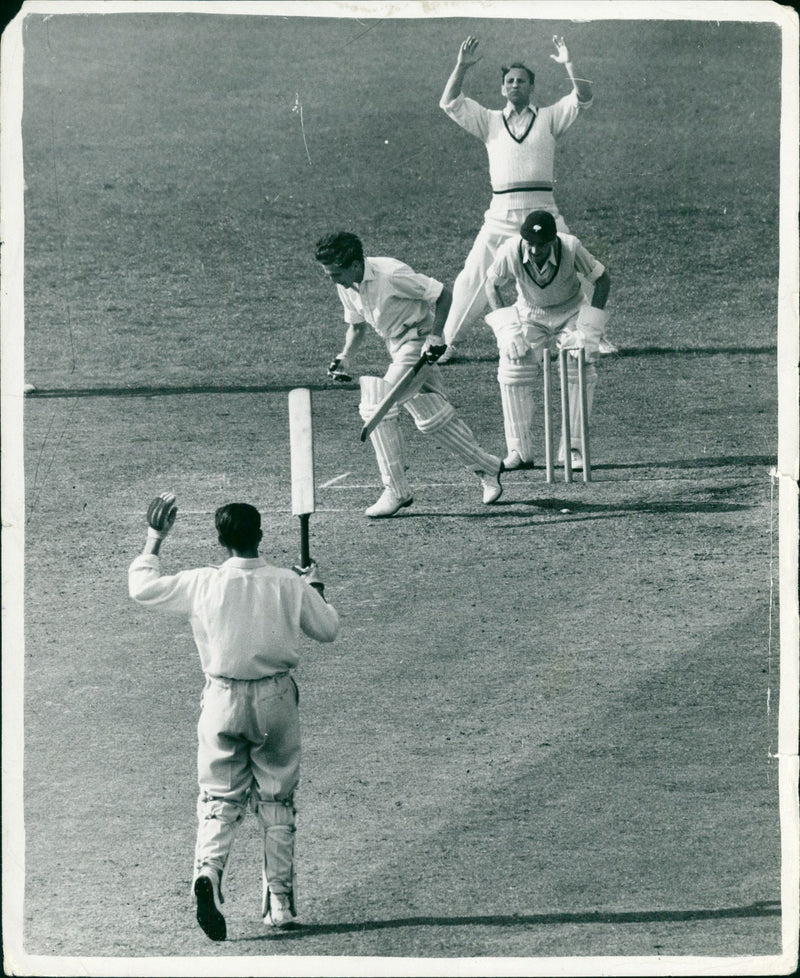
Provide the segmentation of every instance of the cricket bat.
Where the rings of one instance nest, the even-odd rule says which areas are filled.
[[[447,347],[443,345],[429,348],[398,380],[379,403],[369,421],[363,427],[359,438],[363,443],[395,404],[405,398],[414,387],[423,387],[425,376],[439,357],[443,354]]]
[[[311,391],[306,388],[296,388],[289,391],[289,419],[290,437],[292,514],[299,517],[301,543],[300,566],[307,569],[311,564],[309,537],[309,517],[315,510],[315,491],[313,437],[311,406]]]

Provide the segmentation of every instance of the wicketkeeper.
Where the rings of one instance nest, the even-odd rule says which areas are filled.
[[[586,360],[587,425],[597,381],[596,364],[602,349],[616,349],[606,342],[604,332],[609,316],[605,308],[611,281],[605,268],[573,235],[557,232],[556,220],[548,210],[535,210],[526,217],[517,236],[502,244],[487,274],[486,297],[493,311],[484,317],[495,333],[499,352],[498,379],[501,395],[508,455],[504,460],[505,471],[533,467],[533,433],[535,389],[544,349],[554,356],[560,348],[573,351],[568,367],[569,410],[572,439],[572,469],[584,468],[579,424],[581,400],[578,382],[577,350],[584,348]],[[513,305],[506,308],[498,286],[514,282],[517,298]],[[591,302],[586,301],[580,278],[593,287]],[[564,437],[562,432],[558,461],[564,462]]]
[[[330,280],[336,285],[347,325],[345,346],[328,368],[331,377],[351,376],[349,361],[370,326],[384,339],[392,362],[383,378],[365,375],[360,378],[361,400],[358,410],[367,423],[388,390],[427,349],[445,348],[441,332],[451,303],[451,292],[441,282],[412,270],[408,265],[389,257],[365,257],[360,239],[349,232],[339,232],[322,237],[316,244],[316,257]],[[484,505],[496,502],[503,491],[499,480],[501,459],[481,448],[469,426],[461,419],[447,397],[438,368],[434,363],[420,387],[410,391],[402,406],[411,414],[418,430],[454,453],[481,481]],[[398,405],[394,406],[370,435],[385,489],[378,501],[364,512],[370,518],[391,517],[414,501],[407,478]]]
[[[129,567],[129,594],[137,603],[189,616],[205,679],[198,729],[198,825],[192,885],[198,923],[212,941],[226,939],[226,924],[222,911],[222,879],[236,831],[250,803],[263,826],[262,915],[266,926],[288,927],[296,914],[294,854],[295,817],[294,794],[299,779],[300,757],[299,694],[291,671],[297,664],[301,633],[323,643],[335,640],[340,622],[335,608],[326,602],[315,565],[294,571],[273,566],[258,554],[262,537],[260,512],[251,505],[233,502],[219,508],[214,516],[218,540],[229,556],[222,564],[162,576],[159,552],[163,540],[173,527],[177,511],[174,493],[163,493],[149,505],[147,538],[143,552]]]

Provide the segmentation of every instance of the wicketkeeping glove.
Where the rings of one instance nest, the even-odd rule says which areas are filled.
[[[163,492],[152,500],[147,510],[148,536],[162,539],[168,534],[174,523],[177,514],[176,495],[171,492]]]
[[[344,356],[340,355],[333,359],[328,368],[327,372],[329,377],[336,382],[340,382],[345,383],[353,380],[347,360]]]
[[[584,347],[587,359],[595,359],[601,351],[600,346],[604,339],[604,330],[609,318],[608,311],[599,309],[587,304],[581,306],[573,331],[568,328],[560,334],[558,343],[560,348],[567,348],[572,350],[571,356],[577,356],[577,349]]]
[[[495,310],[487,314],[484,318],[495,334],[500,354],[507,359],[514,360],[521,359],[532,348],[526,337],[516,306],[510,306]]]

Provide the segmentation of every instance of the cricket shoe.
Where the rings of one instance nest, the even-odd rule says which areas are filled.
[[[365,515],[370,518],[386,518],[394,516],[400,509],[408,507],[413,503],[413,497],[409,496],[404,498],[399,496],[390,488],[386,488],[379,499],[371,506],[365,510]]]
[[[571,449],[571,469],[582,471],[584,466],[582,454],[578,449]],[[559,465],[563,465],[565,460],[563,454],[559,453],[557,461]]]
[[[284,929],[288,927],[292,926],[296,915],[292,907],[291,895],[287,893],[277,893],[269,892],[269,908],[267,913],[263,919],[266,926]]]
[[[513,471],[525,469],[533,469],[534,465],[533,461],[527,461],[522,459],[520,455],[516,450],[512,450],[503,461],[503,471]]]
[[[494,475],[489,475],[483,471],[477,471],[476,473],[483,487],[483,504],[488,505],[493,504],[502,496],[503,488],[500,482],[500,472]]]
[[[457,357],[455,345],[449,344],[444,353],[435,361],[440,364],[445,364]]]
[[[226,923],[220,909],[222,901],[218,874],[209,867],[204,867],[194,882],[194,892],[196,899],[196,915],[199,925],[210,939],[214,941],[224,941],[226,937]]]

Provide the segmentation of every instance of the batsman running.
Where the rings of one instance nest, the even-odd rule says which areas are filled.
[[[329,374],[335,378],[339,372],[351,377],[349,360],[361,344],[369,325],[384,339],[392,361],[384,377],[364,376],[360,378],[361,399],[359,408],[362,419],[368,423],[388,391],[428,350],[433,360],[437,351],[445,350],[441,332],[451,303],[451,291],[438,281],[415,271],[401,261],[386,257],[365,257],[361,240],[350,232],[336,232],[319,239],[316,245],[316,257],[330,280],[336,285],[347,325],[345,346],[329,366]],[[434,363],[419,375],[419,385],[406,391],[402,406],[411,414],[418,430],[454,453],[478,478],[483,488],[483,504],[492,504],[502,496],[500,458],[481,449],[468,425],[458,416],[445,391],[438,366]],[[407,478],[399,416],[399,404],[394,404],[370,435],[385,489],[376,503],[364,512],[368,518],[388,518],[414,502]]]
[[[263,827],[262,914],[265,926],[290,927],[296,914],[294,854],[295,818],[294,793],[299,780],[300,756],[299,694],[291,671],[298,663],[298,645],[303,634],[323,643],[335,640],[340,622],[335,608],[326,602],[316,565],[294,571],[270,565],[259,553],[262,534],[259,510],[246,503],[231,503],[218,508],[214,516],[217,539],[228,555],[224,563],[163,576],[159,552],[177,517],[175,494],[166,492],[154,499],[148,510],[148,530],[144,550],[129,566],[129,595],[141,605],[189,616],[205,679],[198,729],[198,823],[192,885],[198,923],[211,940],[224,941],[228,933],[222,910],[222,881],[235,833],[250,803]]]

